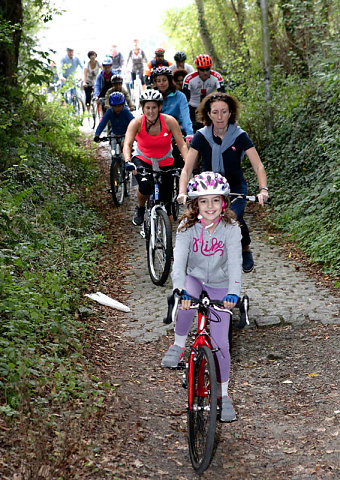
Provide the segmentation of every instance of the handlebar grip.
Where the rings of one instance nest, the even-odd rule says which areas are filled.
[[[172,312],[174,305],[174,294],[171,295],[167,297],[168,309],[167,316],[163,319],[163,323],[168,325],[172,323]]]
[[[167,316],[163,319],[163,323],[166,324],[171,324],[173,320],[173,309],[178,307],[178,303],[181,293],[178,289],[175,289],[171,295],[167,297],[168,309]]]

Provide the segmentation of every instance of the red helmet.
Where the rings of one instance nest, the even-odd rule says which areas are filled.
[[[155,54],[158,55],[162,55],[166,52],[165,51],[164,49],[160,47],[161,48],[157,48],[155,51]]]
[[[197,68],[201,68],[210,67],[212,66],[212,60],[210,56],[205,54],[200,54],[202,55],[197,56],[195,60],[195,64]]]

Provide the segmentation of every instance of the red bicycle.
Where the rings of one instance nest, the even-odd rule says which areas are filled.
[[[218,391],[214,353],[218,350],[212,347],[209,331],[209,321],[220,321],[218,314],[214,315],[209,307],[216,311],[230,312],[229,340],[231,338],[232,312],[224,308],[222,300],[211,300],[206,292],[202,291],[199,299],[191,298],[191,309],[198,309],[198,329],[191,346],[187,364],[182,363],[176,368],[185,368],[182,384],[188,391],[188,435],[189,453],[193,468],[198,473],[204,472],[209,465],[212,457],[215,439],[216,423],[221,407],[221,398]],[[176,319],[178,305],[181,297],[181,292],[177,290],[168,298],[168,314],[163,323],[169,324]],[[239,303],[248,302],[248,296]],[[248,307],[246,304],[246,316]]]

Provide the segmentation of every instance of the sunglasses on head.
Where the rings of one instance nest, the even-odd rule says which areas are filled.
[[[206,71],[210,71],[210,68],[198,68],[198,70],[203,72]]]
[[[213,96],[209,98],[210,103],[211,102],[215,100],[224,100],[225,102],[225,96],[223,95],[213,95]]]

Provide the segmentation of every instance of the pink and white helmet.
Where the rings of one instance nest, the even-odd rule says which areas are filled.
[[[187,189],[187,193],[190,198],[196,198],[200,196],[211,195],[220,195],[227,196],[230,192],[230,188],[228,183],[225,177],[218,173],[212,172],[203,172],[200,174],[196,175],[189,181]]]

